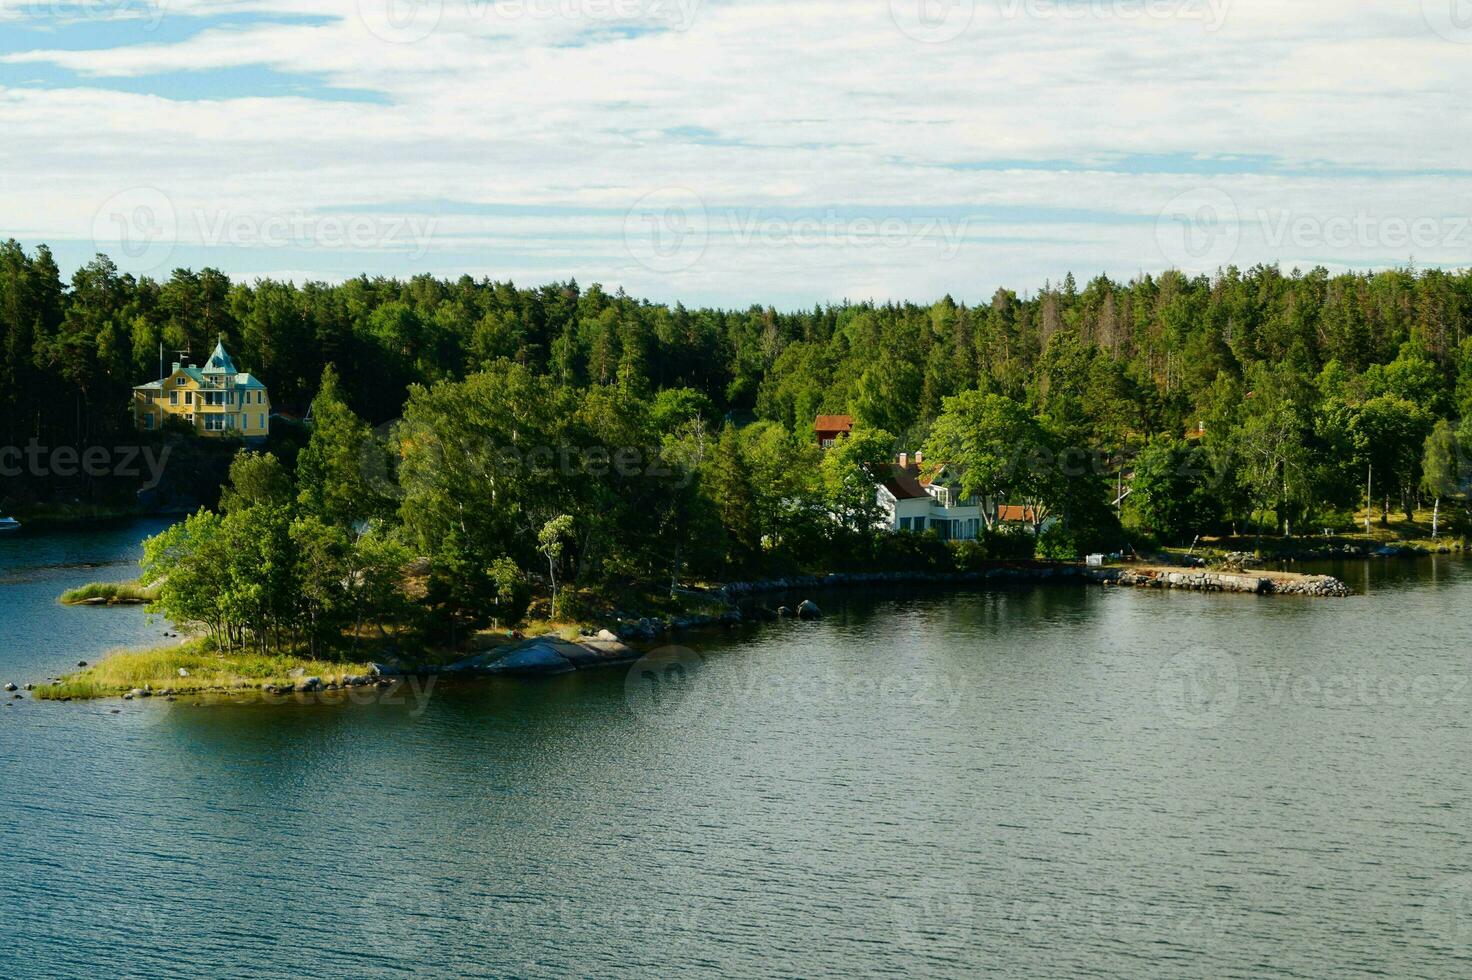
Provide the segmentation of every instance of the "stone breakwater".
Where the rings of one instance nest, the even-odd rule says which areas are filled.
[[[1091,568],[1076,563],[1040,563],[1008,565],[961,573],[916,572],[843,573],[824,576],[805,576],[746,583],[730,583],[717,592],[725,600],[733,603],[762,594],[836,588],[899,584],[928,584],[957,586],[985,582],[1008,583],[1037,583],[1053,581],[1080,581],[1116,586],[1265,595],[1296,595],[1320,597],[1344,597],[1352,594],[1344,583],[1330,576],[1314,576],[1283,572],[1239,572],[1138,565]]]
[[[1265,595],[1295,595],[1315,597],[1347,597],[1352,593],[1342,581],[1329,576],[1315,576],[1281,573],[1230,572],[1199,569],[1179,569],[1155,567],[1107,567],[1081,569],[1086,579],[1103,585],[1161,589],[1175,589],[1206,592],[1223,592]]]

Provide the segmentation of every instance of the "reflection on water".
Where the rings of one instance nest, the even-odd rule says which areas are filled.
[[[1466,975],[1472,968],[1472,872],[1466,815],[1469,798],[1469,570],[1457,560],[1336,565],[1364,595],[1343,601],[1096,590],[1070,586],[954,595],[819,596],[828,618],[684,640],[646,676],[615,670],[545,680],[445,684],[383,704],[22,704],[0,711],[0,774],[7,814],[0,826],[0,918],[8,924],[5,975],[495,976],[850,975]],[[124,611],[33,609],[12,598],[26,583],[0,586],[7,627],[34,614],[49,624]],[[6,651],[8,669],[54,656],[41,641]]]

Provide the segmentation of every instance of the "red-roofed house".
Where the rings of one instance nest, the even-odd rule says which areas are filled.
[[[813,426],[820,447],[826,449],[834,445],[839,438],[846,438],[851,434],[854,427],[853,417],[846,415],[818,415]]]

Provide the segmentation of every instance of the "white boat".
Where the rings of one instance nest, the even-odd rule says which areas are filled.
[[[0,533],[16,531],[20,530],[21,524],[13,518],[5,517],[0,517]]]

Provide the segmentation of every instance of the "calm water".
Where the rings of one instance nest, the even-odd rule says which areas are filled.
[[[819,597],[831,615],[821,623],[777,625],[663,654],[638,670],[411,691],[387,704],[216,706],[22,703],[0,710],[1,976],[375,976],[756,975],[1445,976],[1472,974],[1472,751],[1471,568],[1445,560],[1340,568],[1366,595],[1342,602],[1104,591],[1070,587],[953,596]],[[61,588],[107,574],[123,578],[140,528],[111,534],[0,543],[0,680],[36,680],[121,641],[147,642],[161,630],[134,611],[62,610],[51,601]]]

